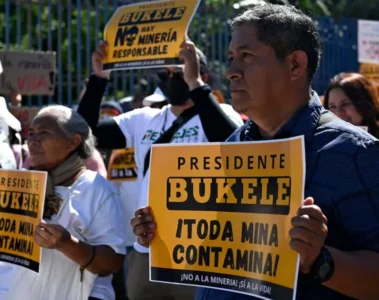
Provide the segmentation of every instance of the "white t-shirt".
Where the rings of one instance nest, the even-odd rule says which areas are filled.
[[[134,216],[135,211],[139,208],[138,204],[140,189],[140,185],[141,181],[138,176],[135,180],[131,181],[118,182],[114,182],[114,184],[118,190],[120,195],[121,203],[125,217],[125,228],[126,234],[125,238],[126,242],[126,247],[132,247],[135,241],[135,236],[133,232],[133,229],[130,223],[131,220]]]
[[[147,205],[148,199],[149,172],[143,177],[144,162],[145,157],[155,140],[159,138],[161,133],[169,129],[177,117],[173,113],[169,104],[161,109],[146,107],[125,113],[114,118],[116,122],[126,138],[128,148],[135,147],[135,161],[138,168],[138,175],[141,180],[138,204],[138,208]],[[204,143],[208,141],[201,123],[200,117],[197,114],[181,127],[173,136],[171,143]],[[243,122],[241,117],[229,104],[221,104],[220,106],[224,111],[237,125],[242,126]],[[148,249],[135,242],[134,247],[138,252],[147,253]]]
[[[15,269],[15,265],[3,262],[0,262],[0,300],[5,300],[8,292]],[[8,170],[16,169],[17,166],[15,157],[13,152],[11,148],[8,143],[0,141],[0,169],[10,169]],[[1,130],[1,124],[0,126],[0,132]],[[1,140],[1,135],[0,138]]]
[[[7,299],[7,295],[9,291],[16,267],[15,265],[9,263],[1,262],[0,263],[0,300],[4,300]]]
[[[107,245],[120,254],[125,254],[125,237],[124,218],[118,193],[112,185],[106,179],[94,172],[87,169],[71,187],[56,187],[56,192],[62,197],[63,201],[59,213],[50,220],[45,220],[49,223],[59,224],[65,228],[76,238],[92,245]],[[83,282],[80,281],[80,266],[57,250],[43,248],[39,274],[20,267],[17,267],[8,296],[8,300],[23,299],[49,300],[53,299],[88,300],[89,296],[107,300],[114,300],[115,296],[111,281],[113,276],[102,277],[85,270],[83,276]]]
[[[16,169],[17,167],[17,163],[13,152],[9,144],[5,142],[0,142],[0,169]]]

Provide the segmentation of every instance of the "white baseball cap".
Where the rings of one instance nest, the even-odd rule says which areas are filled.
[[[154,93],[150,95],[145,98],[144,97],[143,104],[145,106],[149,106],[152,104],[162,102],[166,100],[167,100],[167,98],[159,87],[154,91]]]

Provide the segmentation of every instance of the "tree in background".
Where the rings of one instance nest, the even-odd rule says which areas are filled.
[[[147,0],[0,0],[0,7],[6,8],[0,11],[0,49],[41,50],[45,51],[50,50],[57,51],[57,58],[60,69],[58,76],[61,86],[57,88],[53,101],[72,105],[78,97],[83,79],[89,76],[91,70],[90,59],[91,53],[103,36],[103,28],[117,6],[127,3],[143,2]],[[227,83],[223,78],[226,71],[226,59],[225,52],[228,46],[230,36],[229,25],[233,17],[240,12],[242,8],[249,4],[257,4],[263,0],[202,0],[201,4],[189,30],[190,37],[204,52],[207,56],[214,72],[213,81],[214,86],[225,92],[227,88]],[[342,0],[338,1],[328,0],[271,0],[272,3],[292,4],[307,12],[312,11],[315,16],[331,16],[336,18],[349,17],[369,19],[379,19],[379,0]],[[108,98],[119,99],[134,93],[136,85],[141,77],[145,76],[153,89],[154,83],[154,71],[136,70],[115,72],[108,94]],[[32,97],[30,104],[46,104],[49,98]]]

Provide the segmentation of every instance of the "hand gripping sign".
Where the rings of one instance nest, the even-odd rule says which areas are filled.
[[[303,202],[305,172],[303,136],[290,139],[248,143],[217,143],[197,145],[153,145],[152,150],[149,195],[149,202],[158,228],[150,248],[150,280],[155,281],[188,285],[203,286],[251,295],[264,299],[295,300],[299,260],[297,253],[289,247],[289,231],[291,227],[291,220]]]
[[[115,12],[105,27],[104,36],[109,45],[108,51],[104,63],[104,70],[115,70],[159,67],[182,64],[179,58],[180,46],[187,36],[187,31],[200,0],[171,0],[169,1],[158,1],[141,3],[119,7]]]

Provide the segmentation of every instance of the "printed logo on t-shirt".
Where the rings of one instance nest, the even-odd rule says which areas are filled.
[[[172,140],[174,141],[185,138],[192,137],[197,137],[199,133],[199,126],[192,126],[194,127],[185,128],[176,132],[174,135]]]
[[[145,134],[143,135],[142,142],[143,144],[147,143],[151,143],[156,141],[159,138],[160,134],[159,132],[152,130],[147,130]]]
[[[199,134],[199,127],[197,124],[196,126],[185,128],[180,130],[175,133],[172,139],[172,141],[177,143],[186,138],[192,137],[196,138]],[[151,130],[147,130],[145,134],[143,135],[142,140],[142,144],[149,144],[153,143],[160,137],[160,133],[157,131]]]

